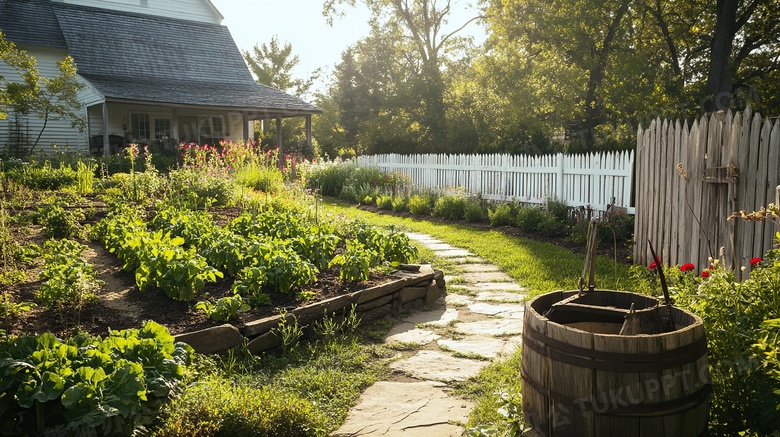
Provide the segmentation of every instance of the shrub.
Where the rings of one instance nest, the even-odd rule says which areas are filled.
[[[527,206],[519,209],[516,219],[517,225],[525,232],[532,232],[537,230],[539,223],[545,218],[545,212],[540,208],[533,206]]]
[[[560,222],[562,222],[565,224],[570,222],[570,208],[566,205],[565,201],[560,201],[554,198],[547,200],[547,211]]]
[[[488,215],[491,226],[495,227],[500,226],[507,226],[515,223],[515,217],[516,211],[512,204],[505,203],[501,203],[493,207],[488,209]]]
[[[197,309],[201,309],[212,319],[218,321],[225,321],[237,317],[238,313],[248,311],[251,307],[245,303],[240,295],[235,295],[233,296],[227,296],[215,301],[202,301],[197,303],[195,307]]]
[[[267,193],[274,193],[280,190],[284,185],[284,177],[282,173],[278,168],[271,166],[265,166],[254,162],[235,171],[235,179],[238,184],[249,188],[253,190],[261,191]]]
[[[393,204],[394,198],[390,195],[381,195],[377,197],[376,203],[378,208],[385,210],[390,210],[393,208]]]
[[[339,197],[347,181],[350,177],[352,173],[357,167],[354,162],[347,162],[343,163],[335,162],[313,165],[306,173],[308,180],[306,184],[308,188],[319,191],[323,195],[334,197]]]
[[[427,196],[421,195],[412,195],[409,200],[409,210],[412,214],[417,215],[425,215],[429,214],[431,209],[430,202]]]
[[[677,306],[694,313],[702,318],[707,336],[709,361],[713,392],[710,408],[710,432],[714,435],[770,435],[780,428],[780,416],[776,413],[780,407],[780,363],[777,359],[780,343],[775,326],[780,316],[780,252],[776,249],[767,253],[765,260],[756,264],[745,282],[738,281],[734,273],[720,267],[717,261],[707,271],[706,278],[685,271],[675,266],[665,268],[671,294]],[[652,271],[642,266],[633,266],[632,271],[635,277],[643,278],[643,291],[654,294],[660,293],[658,283]]]
[[[478,222],[482,220],[484,216],[484,212],[482,207],[474,201],[468,201],[464,208],[464,217],[467,222]]]
[[[463,198],[452,196],[443,196],[438,198],[435,202],[432,213],[432,216],[454,220],[462,219],[464,217],[465,201]]]
[[[551,213],[545,213],[542,219],[538,222],[537,229],[540,233],[548,237],[555,237],[559,236],[563,234],[566,228],[566,224]]]
[[[392,201],[392,210],[395,212],[400,212],[408,210],[409,196],[395,196]]]

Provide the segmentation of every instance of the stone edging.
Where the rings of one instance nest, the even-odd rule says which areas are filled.
[[[396,279],[390,282],[295,309],[284,316],[290,318],[295,316],[301,325],[308,325],[320,319],[325,314],[333,314],[338,313],[354,305],[359,318],[363,320],[371,320],[398,314],[403,311],[422,308],[433,303],[443,295],[446,287],[442,271],[435,271],[428,265],[421,265],[416,272],[401,270],[392,274]],[[174,340],[188,343],[197,352],[205,354],[222,352],[242,344],[248,339],[248,349],[254,354],[271,350],[280,346],[280,340],[272,331],[282,321],[282,315],[276,315],[246,323],[241,329],[228,324],[176,335]]]

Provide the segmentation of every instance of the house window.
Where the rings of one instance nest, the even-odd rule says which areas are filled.
[[[155,119],[154,124],[155,139],[160,139],[164,137],[171,137],[171,119]]]
[[[130,126],[133,138],[137,140],[150,138],[150,121],[149,114],[139,113],[130,113]]]

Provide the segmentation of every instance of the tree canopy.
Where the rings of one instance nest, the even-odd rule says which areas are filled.
[[[780,114],[780,37],[780,3],[774,0],[481,0],[473,18],[487,28],[487,39],[479,45],[457,35],[470,22],[449,24],[455,2],[440,0],[325,0],[322,13],[332,22],[350,6],[363,2],[372,13],[371,32],[345,52],[326,93],[318,97],[318,104],[338,112],[327,119],[335,126],[315,125],[315,138],[327,138],[328,153],[494,152],[529,153],[633,148],[636,127],[657,117],[690,118],[712,111],[743,108],[749,104],[766,115]]]

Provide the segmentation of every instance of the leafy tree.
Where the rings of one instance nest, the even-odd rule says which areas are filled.
[[[251,53],[247,51],[243,53],[245,59],[250,69],[257,78],[257,82],[302,98],[306,97],[314,82],[319,77],[319,70],[315,71],[307,80],[294,77],[292,71],[299,63],[298,55],[292,55],[292,45],[286,42],[282,45],[275,35],[268,44],[256,45]],[[298,117],[282,124],[283,149],[287,152],[310,155],[312,151],[304,150],[305,138],[305,127],[304,120]],[[263,131],[258,135],[265,145],[272,147],[276,144],[275,140],[277,135],[276,124],[265,122]]]
[[[452,43],[456,34],[480,16],[472,18],[458,28],[445,30],[454,3],[450,0],[442,1],[432,0],[362,0],[372,13],[372,35],[379,38],[380,34],[401,36],[409,49],[399,60],[411,61],[419,72],[421,80],[414,89],[422,104],[421,124],[425,148],[431,151],[440,151],[447,150],[447,123],[444,99],[447,83],[442,72],[443,54]],[[338,9],[338,5],[345,4],[354,7],[357,0],[324,0],[323,13],[332,25],[333,18],[344,15]]]
[[[37,145],[49,122],[65,119],[70,120],[73,127],[83,131],[85,127],[84,118],[78,114],[82,106],[77,97],[77,92],[84,86],[77,78],[75,61],[69,56],[57,64],[60,74],[53,78],[42,77],[37,69],[37,63],[34,57],[28,56],[26,52],[18,49],[0,33],[0,56],[6,64],[16,71],[20,78],[21,82],[10,82],[0,75],[0,82],[3,86],[0,90],[0,119],[6,119],[9,109],[20,115],[27,116],[32,114],[43,120],[43,125],[32,147]]]

